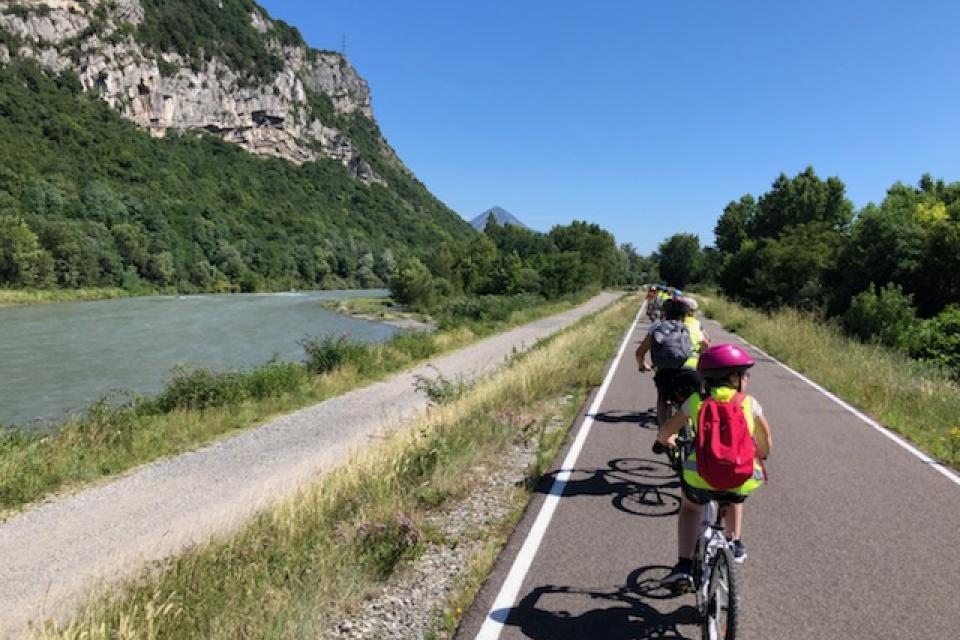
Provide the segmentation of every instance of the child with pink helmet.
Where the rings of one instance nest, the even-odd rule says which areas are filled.
[[[746,394],[750,378],[750,369],[755,363],[748,353],[739,346],[727,343],[714,345],[704,350],[700,355],[697,370],[703,377],[706,389],[704,396],[695,394],[688,399],[676,414],[665,423],[658,434],[657,441],[664,445],[674,445],[679,430],[690,420],[695,429],[705,400],[710,398],[720,403],[729,403],[739,399],[749,431],[755,443],[758,456],[763,459],[769,455],[772,441],[770,429],[759,402],[752,396]],[[743,503],[747,496],[763,484],[765,475],[762,463],[759,459],[755,461],[753,475],[739,486],[721,492],[706,482],[697,470],[695,455],[691,454],[684,465],[681,480],[683,494],[678,522],[678,561],[671,572],[663,581],[663,585],[680,590],[693,588],[692,561],[704,505],[712,499],[730,503],[726,518],[727,528],[736,562],[742,562],[746,557],[746,552],[741,540],[743,512]]]

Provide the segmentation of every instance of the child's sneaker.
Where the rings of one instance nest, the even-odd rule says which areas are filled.
[[[746,554],[745,548],[742,542],[738,539],[731,542],[730,546],[736,563],[743,563],[747,557],[747,552]]]
[[[693,591],[694,583],[692,572],[691,560],[681,558],[666,577],[661,582],[661,586],[677,592]]]

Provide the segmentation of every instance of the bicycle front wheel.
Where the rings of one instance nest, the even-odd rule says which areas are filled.
[[[707,593],[707,598],[702,627],[702,640],[734,640],[736,636],[740,602],[732,552],[726,546],[716,552],[712,560]]]

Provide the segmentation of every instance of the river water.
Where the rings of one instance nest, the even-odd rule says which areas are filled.
[[[323,300],[388,294],[384,290],[144,297],[91,302],[50,304],[0,309],[0,425],[14,425],[29,430],[47,427],[109,394],[152,393],[160,390],[177,364],[223,370],[249,367],[275,358],[300,361],[304,352],[297,342],[304,337],[332,332],[368,342],[387,340],[396,330],[388,325],[354,319],[320,307]]]

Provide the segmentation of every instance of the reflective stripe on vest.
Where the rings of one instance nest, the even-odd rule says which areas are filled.
[[[684,462],[682,475],[683,481],[692,487],[701,489],[716,490],[700,476],[697,470],[696,461],[696,452],[692,449],[690,454]],[[747,495],[763,484],[764,475],[762,466],[759,460],[754,460],[754,475],[739,487],[729,490],[729,492]],[[689,397],[691,421],[694,434],[699,423],[699,416],[702,406],[702,400],[698,394],[694,394]],[[744,395],[742,406],[751,436],[755,433],[755,419],[752,409],[752,402],[749,396]],[[729,402],[737,392],[733,389],[728,387],[710,389],[711,397],[720,402]]]

